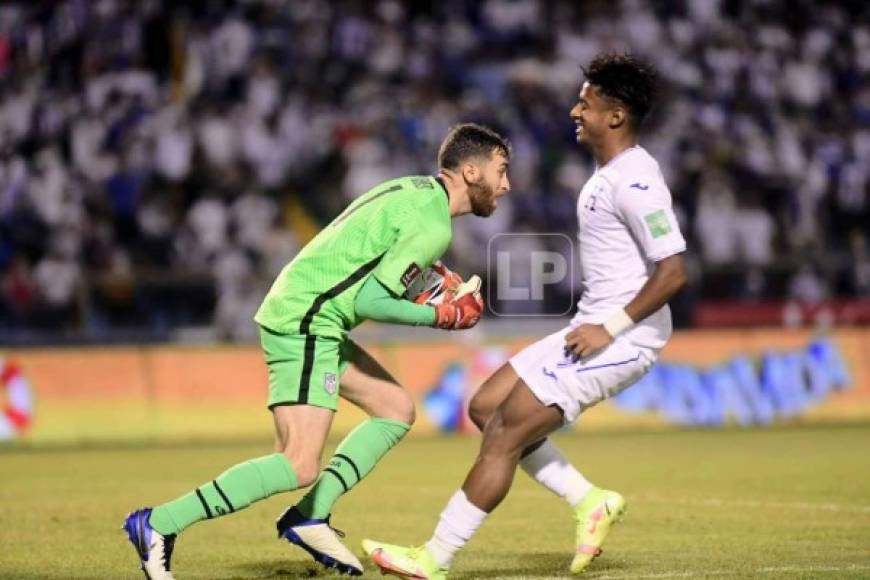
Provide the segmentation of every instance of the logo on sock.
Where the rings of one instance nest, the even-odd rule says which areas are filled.
[[[325,373],[324,387],[326,391],[329,395],[334,395],[337,391],[338,382],[336,373]]]

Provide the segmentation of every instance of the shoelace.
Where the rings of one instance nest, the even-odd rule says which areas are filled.
[[[329,514],[324,521],[329,529],[333,531],[338,538],[343,538],[348,534],[346,534],[334,526],[330,520],[332,519],[332,514]]]

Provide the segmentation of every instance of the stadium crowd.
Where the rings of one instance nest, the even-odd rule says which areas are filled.
[[[661,163],[690,245],[695,298],[787,298],[816,302],[830,296],[870,296],[870,198],[870,24],[868,3],[755,0],[610,1],[452,0],[441,2],[278,0],[246,1],[70,0],[46,3],[4,3],[0,8],[0,328],[20,332],[41,328],[107,336],[121,328],[143,328],[156,335],[176,327],[214,322],[224,338],[247,339],[255,330],[249,321],[273,277],[314,231],[370,186],[397,175],[435,172],[435,148],[453,123],[474,120],[503,132],[513,143],[512,192],[491,219],[458,219],[448,263],[460,272],[487,272],[486,242],[500,232],[558,232],[574,236],[576,194],[593,169],[591,158],[574,144],[574,128],[568,117],[582,78],[579,67],[600,50],[635,51],[657,64],[665,82],[663,100],[644,143]],[[519,255],[547,240],[524,235],[513,242]]]

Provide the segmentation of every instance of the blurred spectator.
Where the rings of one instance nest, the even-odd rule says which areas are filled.
[[[817,268],[810,264],[804,264],[800,268],[794,275],[789,284],[789,297],[807,304],[817,304],[827,297],[827,289],[824,281]]]
[[[738,254],[737,224],[736,219],[737,214],[733,191],[721,176],[709,176],[703,183],[700,190],[695,223],[696,235],[700,243],[700,251],[706,263],[713,267],[732,264],[737,260]]]
[[[9,322],[14,325],[23,324],[29,322],[38,298],[38,293],[29,262],[26,257],[20,255],[15,257],[6,269],[0,282],[0,288],[2,292],[4,310]]]
[[[207,258],[213,257],[227,245],[228,222],[229,218],[227,209],[223,202],[214,195],[208,195],[199,199],[191,208],[187,216],[187,222],[193,233],[197,248],[202,251],[200,259],[203,263]]]
[[[230,209],[230,218],[235,227],[237,240],[242,247],[259,255],[265,251],[270,228],[277,218],[278,209],[274,201],[254,190],[250,190],[235,200]]]
[[[47,255],[36,265],[33,274],[33,279],[38,296],[39,318],[36,322],[40,326],[51,328],[63,327],[70,323],[74,315],[74,310],[80,279],[80,265],[76,260],[64,255],[61,238],[57,238],[54,245]]]
[[[215,322],[219,336],[224,339],[237,340],[253,340],[257,338],[256,327],[250,323],[257,310],[262,299],[260,288],[253,279],[253,264],[243,249],[235,245],[222,250],[215,260],[214,268],[217,284],[217,298]]]
[[[850,239],[850,260],[854,267],[851,273],[851,278],[848,282],[848,290],[858,296],[870,297],[870,247],[868,247],[868,241],[867,234],[858,227],[851,232]]]

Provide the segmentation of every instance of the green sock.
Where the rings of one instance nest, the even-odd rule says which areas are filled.
[[[149,520],[152,527],[161,535],[176,534],[199,521],[225,515],[242,509],[257,501],[278,493],[292,490],[298,487],[296,477],[291,465],[283,454],[277,453],[240,463],[228,469],[215,480],[202,485],[192,492],[154,508]]]
[[[318,480],[296,507],[307,518],[323,519],[327,517],[337,499],[352,488],[372,470],[377,462],[394,446],[403,438],[410,428],[408,424],[390,419],[374,418],[363,422],[342,440],[326,468],[322,471]]]

